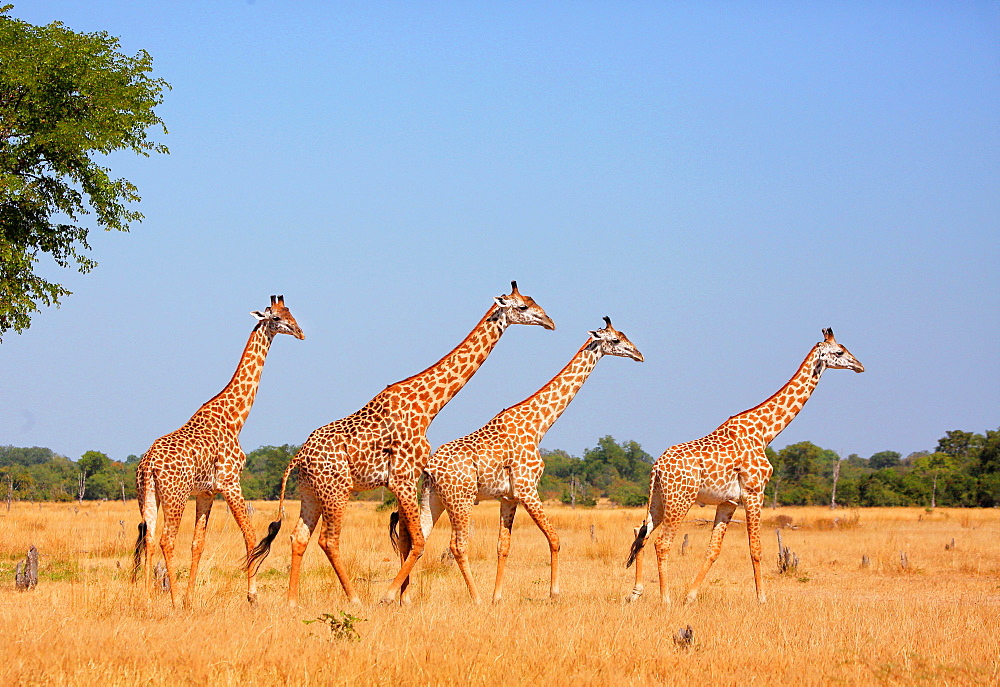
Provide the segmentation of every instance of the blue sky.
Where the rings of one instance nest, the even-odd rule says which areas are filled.
[[[120,460],[180,425],[228,381],[254,322],[248,314],[281,292],[308,338],[281,337],[271,349],[254,409],[242,435],[243,447],[302,442],[313,429],[354,411],[381,389],[430,365],[462,339],[513,278],[547,310],[559,329],[514,327],[428,432],[433,446],[474,430],[503,408],[526,398],[558,371],[606,314],[646,355],[646,363],[606,358],[542,444],[579,454],[603,435],[639,441],[650,454],[707,433],[731,415],[761,402],[787,380],[828,325],[867,367],[865,374],[828,371],[810,402],[773,446],[809,440],[843,454],[931,449],[947,429],[982,431],[1000,426],[1000,248],[1000,6],[996,3],[572,3],[76,2],[16,2],[12,15],[38,24],[58,20],[79,31],[103,30],[120,37],[124,52],[150,51],[157,74],[173,84],[161,108],[171,154],[148,159],[115,155],[108,164],[140,187],[145,221],[128,234],[92,234],[97,270],[85,276],[44,266],[75,292],[61,308],[44,311],[25,334],[4,337],[0,443],[45,446],[74,458],[93,448]]]

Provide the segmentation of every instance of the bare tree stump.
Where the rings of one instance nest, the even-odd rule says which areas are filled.
[[[908,556],[906,552],[900,550],[900,565],[901,569],[905,571],[908,570]]]
[[[776,533],[778,542],[778,570],[779,574],[796,573],[799,562],[798,556],[792,552],[789,548],[783,545],[782,538],[781,529],[776,529]]]
[[[686,532],[683,538],[680,553],[681,557],[682,556],[686,555],[689,544],[689,536]]]
[[[951,537],[950,543],[946,544],[945,546],[945,550],[954,550],[956,545],[955,543],[955,539]]]
[[[679,629],[673,637],[673,641],[676,646],[683,648],[688,648],[692,644],[693,638],[693,628],[688,624],[687,626]]]
[[[26,591],[36,588],[38,581],[38,551],[33,544],[28,551],[25,560],[18,562],[15,573],[15,583],[18,591]]]
[[[170,582],[164,562],[162,560],[157,562],[156,566],[154,568],[154,574],[156,585],[162,592],[169,592],[170,588]]]
[[[248,501],[245,503],[246,507],[247,515],[252,517],[255,513],[255,509],[253,505]]]
[[[589,529],[590,533],[590,538],[592,542],[596,542],[597,540],[595,532],[595,525],[591,524]]]
[[[863,555],[862,558],[861,563],[861,567],[864,568],[870,568],[871,566],[871,561],[868,555]]]

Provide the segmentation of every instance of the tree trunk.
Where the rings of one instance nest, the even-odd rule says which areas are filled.
[[[833,481],[831,499],[831,504],[830,506],[831,510],[836,508],[836,491],[841,465],[839,457],[834,464],[833,475]]]
[[[932,509],[936,507],[936,484],[938,475],[936,470],[932,480],[932,492],[931,503],[930,505]]]
[[[6,506],[8,513],[11,509],[13,497],[13,479],[12,474],[7,474],[8,485],[8,489],[7,502]]]
[[[79,478],[78,487],[78,501],[82,506],[82,501],[85,495],[85,489],[86,471],[81,470]]]

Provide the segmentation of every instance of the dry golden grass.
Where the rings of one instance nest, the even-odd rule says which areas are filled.
[[[387,513],[376,513],[371,504],[352,503],[346,520],[344,550],[365,605],[349,608],[329,565],[313,541],[305,561],[300,609],[288,610],[283,601],[288,561],[287,523],[261,573],[259,607],[248,608],[238,567],[242,554],[239,533],[222,502],[216,503],[193,610],[172,610],[168,597],[128,583],[129,556],[138,518],[136,506],[117,503],[14,505],[9,513],[0,507],[0,678],[6,684],[173,684],[178,683],[281,684],[484,684],[701,683],[1000,684],[1000,511],[877,509],[859,511],[806,508],[767,511],[764,571],[770,603],[756,604],[743,526],[734,524],[696,605],[661,606],[656,598],[652,549],[647,547],[647,595],[633,606],[621,603],[632,584],[632,572],[622,565],[642,510],[547,508],[562,537],[562,599],[547,600],[548,552],[543,538],[523,512],[517,515],[504,602],[473,607],[455,564],[441,559],[449,538],[446,517],[438,526],[415,576],[417,602],[411,608],[373,604],[398,566],[386,538]],[[693,509],[676,542],[671,590],[681,600],[706,547],[712,509]],[[474,574],[487,596],[493,584],[498,506],[484,502],[475,511],[471,556]],[[41,551],[39,588],[25,594],[14,591],[13,567],[32,543]],[[335,640],[323,624],[302,622],[341,609],[360,617],[358,642]],[[792,519],[783,540],[802,560],[796,575],[776,575],[774,524],[780,514]],[[193,507],[188,508],[179,548],[183,570],[188,563]],[[262,535],[275,510],[274,503],[256,503],[255,528]],[[692,647],[676,648],[671,635],[689,623],[695,631]],[[691,535],[687,556],[678,556],[682,534]],[[900,550],[908,554],[909,570],[900,569]],[[871,566],[861,568],[862,555],[870,556]]]

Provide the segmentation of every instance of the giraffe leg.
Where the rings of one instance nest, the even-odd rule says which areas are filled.
[[[327,497],[323,505],[323,526],[320,531],[319,546],[323,549],[335,572],[350,603],[355,604],[360,604],[360,599],[353,586],[340,553],[340,541],[343,519],[350,493],[349,489],[342,489],[331,497]]]
[[[450,548],[466,583],[471,597],[475,604],[481,604],[481,599],[470,570],[468,560],[468,543],[472,508],[475,496],[475,485],[473,485],[471,494],[465,493],[453,496],[446,504],[451,522],[452,534]]]
[[[763,590],[760,564],[762,548],[760,530],[763,493],[754,493],[748,494],[744,493],[744,500],[749,547],[755,582],[755,587],[759,603],[766,603],[766,595]]]
[[[397,543],[401,567],[404,565],[412,549],[412,539],[410,535],[410,528],[402,512],[396,511],[399,517],[398,528],[399,529]],[[410,575],[407,575],[403,580],[400,587],[400,603],[408,605],[412,602],[410,591]]]
[[[626,602],[635,602],[641,597],[644,591],[643,574],[643,546],[663,520],[662,496],[657,488],[652,493],[648,514],[650,518],[644,524],[647,528],[643,541],[638,543],[640,548],[636,553],[634,562],[635,568],[635,583],[633,589],[626,598]],[[638,536],[640,528],[636,528],[634,536]]]
[[[196,498],[196,516],[192,546],[192,557],[189,578],[184,603],[184,607],[190,607],[193,601],[195,582],[201,556],[204,548],[206,531],[214,499],[214,494],[198,494]]]
[[[256,545],[256,539],[239,482],[232,484],[225,485],[221,491],[235,520],[243,535],[246,549],[247,560]],[[255,574],[257,566],[248,566],[247,575],[247,600],[252,605],[256,605],[257,599]]]
[[[426,541],[437,521],[444,510],[444,505],[431,479],[426,477],[427,481],[421,494],[420,507],[420,527]],[[409,553],[411,544],[407,527],[402,527],[400,534],[400,548],[401,558],[404,562]],[[408,576],[401,587],[400,602],[407,605],[412,602]],[[405,541],[405,554],[403,553],[404,539]]]
[[[397,479],[390,476],[389,488],[396,496],[399,504],[400,526],[406,525],[409,536],[410,547],[398,573],[390,586],[380,599],[381,603],[393,603],[404,581],[409,575],[416,562],[422,555],[425,543],[420,524],[420,517],[413,480]]]
[[[668,582],[668,574],[667,567],[669,554],[675,537],[680,525],[680,516],[665,518],[663,522],[664,526],[654,543],[654,550],[656,555],[660,600],[662,604],[671,604]]]
[[[164,519],[164,525],[160,540],[160,544],[167,572],[172,605],[176,608],[178,601],[178,593],[174,554],[176,539],[186,500],[178,498],[164,498],[161,503]]]
[[[297,604],[301,566],[303,557],[313,531],[318,523],[321,513],[318,501],[311,487],[305,479],[301,479],[299,483],[300,503],[300,514],[291,534],[291,559],[287,600],[289,606],[294,608]]]
[[[157,520],[157,511],[158,507],[156,499],[155,488],[151,485],[147,485],[146,503],[143,512],[144,521],[146,526],[142,553],[145,565],[144,580],[147,590],[152,590],[152,566],[155,555],[155,535]]]
[[[697,598],[699,589],[712,565],[720,555],[722,543],[729,523],[737,507],[735,503],[725,502],[717,506],[713,529],[705,561],[690,588],[685,603],[693,603]]]
[[[558,556],[560,548],[559,536],[544,511],[540,500],[535,489],[527,489],[521,501],[529,515],[548,540],[550,551],[550,598],[556,599],[560,595]]]
[[[502,600],[502,586],[506,562],[510,551],[512,527],[517,507],[517,501],[506,499],[501,500],[500,515],[501,521],[498,544],[498,559],[496,577],[493,598],[494,604]]]

